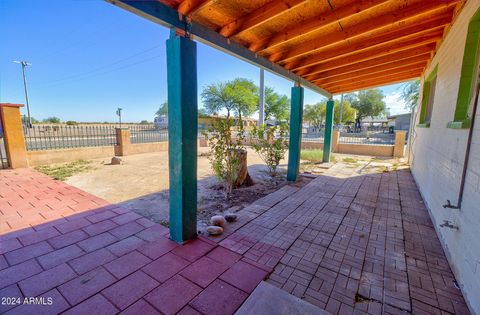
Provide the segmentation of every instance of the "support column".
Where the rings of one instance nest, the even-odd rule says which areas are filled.
[[[4,141],[9,167],[13,169],[18,168],[23,168],[28,167],[27,154],[21,118],[20,109],[24,105],[18,104],[2,103],[0,106],[0,117],[2,126]]]
[[[264,75],[264,70],[262,67],[260,70],[260,77],[259,96],[259,117],[257,125],[260,126],[265,123],[264,112],[265,98],[265,94]]]
[[[395,140],[394,151],[393,156],[399,158],[404,157],[406,133],[405,131],[396,131],[395,134]]]
[[[116,128],[116,139],[117,143],[114,148],[115,154],[117,156],[126,156],[130,154],[130,148],[131,144],[130,135],[130,130],[127,128]]]
[[[330,155],[332,148],[332,135],[333,131],[334,115],[334,101],[332,100],[328,100],[326,106],[326,119],[325,128],[324,141],[323,158],[323,162],[330,162]]]
[[[179,243],[184,243],[197,237],[197,138],[198,120],[196,43],[188,38],[176,36],[173,29],[167,43],[167,68],[168,90],[169,167],[170,197],[170,238]]]
[[[290,126],[289,149],[288,165],[287,178],[288,181],[296,181],[299,169],[300,157],[303,114],[304,88],[300,86],[293,86],[291,92],[291,103]]]

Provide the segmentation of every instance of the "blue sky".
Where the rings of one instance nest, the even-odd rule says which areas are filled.
[[[27,70],[31,115],[39,120],[53,115],[65,120],[88,121],[116,121],[115,109],[122,106],[125,121],[136,122],[145,119],[151,121],[160,104],[167,98],[165,42],[169,35],[168,29],[100,0],[0,0],[0,102],[25,103],[21,67],[12,60],[27,60],[33,64]],[[240,77],[248,78],[258,84],[259,68],[202,44],[198,43],[198,69],[199,91],[208,84]],[[387,104],[392,114],[405,112],[403,104],[398,98],[399,84],[383,88]],[[267,72],[264,82],[280,93],[289,95],[292,82]],[[310,104],[320,101],[324,98],[306,88],[305,103]]]

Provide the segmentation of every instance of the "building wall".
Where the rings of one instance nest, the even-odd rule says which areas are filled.
[[[457,202],[469,129],[450,129],[446,127],[448,122],[453,120],[455,109],[462,63],[463,52],[465,44],[468,24],[472,16],[480,6],[480,0],[469,0],[458,16],[425,74],[427,77],[438,63],[437,80],[431,124],[430,128],[422,128],[416,127],[413,143],[412,166],[412,172],[425,201],[456,278],[461,287],[468,304],[474,313],[480,314],[480,116],[477,110],[476,124],[472,144],[463,201],[461,210],[443,208],[449,198],[453,204]],[[438,227],[444,220],[448,220],[459,227],[458,231],[453,229]],[[418,124],[418,108],[415,122]]]

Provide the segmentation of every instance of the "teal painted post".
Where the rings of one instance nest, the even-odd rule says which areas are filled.
[[[302,129],[303,111],[304,92],[304,88],[299,86],[293,86],[291,92],[291,103],[290,126],[289,151],[288,161],[287,180],[290,181],[296,181],[299,169],[300,158]]]
[[[334,102],[333,100],[329,100],[328,102],[327,100],[326,111],[326,117],[325,130],[324,139],[323,158],[323,162],[330,162],[330,156],[332,144],[333,125],[334,123]]]
[[[170,238],[180,244],[197,237],[197,136],[198,120],[197,115],[198,111],[197,96],[197,76],[196,43],[187,38],[176,36],[173,31],[167,42],[167,65],[168,99],[169,169],[170,195]]]

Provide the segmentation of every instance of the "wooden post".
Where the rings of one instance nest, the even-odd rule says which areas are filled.
[[[6,153],[10,168],[14,169],[17,168],[23,168],[28,167],[26,148],[22,122],[21,120],[20,109],[24,105],[18,104],[2,103],[0,106],[1,116]]]
[[[330,162],[330,155],[332,148],[332,135],[333,131],[334,115],[334,101],[332,100],[328,100],[326,106],[326,119],[325,128],[324,141],[323,158],[323,162]]]
[[[302,128],[303,112],[304,88],[300,86],[293,86],[291,92],[291,104],[290,127],[289,150],[287,178],[288,181],[296,181],[299,169],[300,160]]]
[[[184,243],[197,237],[197,136],[198,122],[197,91],[197,76],[196,43],[188,38],[177,36],[172,28],[171,36],[167,41],[167,63],[168,97],[169,108],[168,112],[169,148],[170,211],[170,238],[179,243]]]
[[[394,150],[394,154],[393,152],[394,157],[402,157],[404,156],[405,142],[406,136],[406,132],[404,131],[396,131],[395,136],[395,141]]]
[[[118,156],[125,156],[129,155],[130,147],[131,143],[130,136],[130,130],[127,128],[116,128],[116,138],[117,144],[114,149],[115,151],[115,155]]]
[[[336,131],[333,131],[332,144],[332,152],[338,152],[338,147],[340,135],[340,132],[338,130],[334,130]]]

